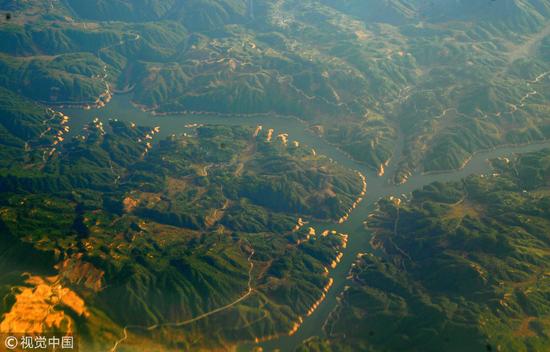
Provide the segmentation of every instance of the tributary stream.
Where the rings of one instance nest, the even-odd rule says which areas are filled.
[[[258,344],[266,351],[292,351],[301,342],[311,336],[323,336],[323,325],[336,305],[338,295],[343,291],[350,268],[359,253],[366,253],[370,251],[370,234],[364,227],[364,222],[375,207],[376,201],[382,197],[406,195],[415,190],[436,181],[446,182],[459,180],[471,174],[488,174],[493,173],[487,159],[550,148],[550,142],[546,142],[514,147],[502,147],[487,151],[476,153],[463,169],[434,174],[417,173],[412,175],[405,184],[397,185],[391,182],[396,166],[392,161],[386,169],[385,176],[379,177],[375,171],[363,164],[354,161],[345,153],[320,138],[309,129],[307,124],[297,119],[273,115],[260,115],[240,116],[205,114],[185,114],[156,116],[132,106],[129,95],[115,95],[109,104],[101,109],[84,110],[75,108],[59,109],[70,117],[71,134],[79,133],[84,125],[97,117],[105,123],[110,118],[146,126],[160,126],[160,138],[173,134],[179,134],[190,131],[185,125],[196,124],[245,125],[254,126],[261,125],[265,128],[274,128],[275,134],[288,133],[290,141],[296,140],[331,158],[339,164],[361,172],[367,179],[367,195],[350,215],[347,221],[341,224],[329,223],[316,223],[308,224],[320,231],[326,229],[335,230],[349,235],[347,247],[343,252],[344,256],[338,266],[329,272],[334,281],[324,300],[310,316],[306,317],[297,332],[291,336],[284,336]],[[249,350],[256,345],[240,346],[239,350]],[[395,150],[402,150],[399,142]],[[393,158],[399,160],[399,154]]]

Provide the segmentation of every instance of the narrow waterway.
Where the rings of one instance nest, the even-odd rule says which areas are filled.
[[[160,126],[160,137],[187,132],[185,125],[198,123],[209,124],[262,126],[275,129],[275,133],[289,133],[289,141],[296,140],[331,158],[337,163],[361,172],[367,177],[367,194],[365,198],[351,214],[348,220],[344,224],[324,223],[310,224],[319,231],[326,229],[334,229],[339,232],[349,234],[348,242],[341,263],[329,272],[334,281],[324,300],[311,316],[304,318],[304,322],[293,336],[284,336],[257,345],[253,344],[240,346],[239,350],[247,351],[259,345],[266,351],[291,351],[302,341],[313,336],[322,336],[324,323],[336,305],[338,296],[346,284],[346,278],[353,262],[358,254],[368,252],[370,235],[364,228],[363,223],[374,209],[376,201],[382,197],[408,194],[414,190],[436,181],[456,181],[472,174],[483,174],[492,172],[487,159],[519,153],[539,150],[543,148],[550,148],[550,142],[540,143],[516,147],[503,147],[488,151],[477,153],[462,170],[433,174],[413,174],[404,185],[395,185],[391,181],[397,163],[392,163],[387,167],[385,176],[378,177],[375,171],[350,159],[347,155],[314,134],[306,124],[296,119],[272,115],[253,115],[246,117],[219,116],[208,114],[200,114],[156,116],[138,109],[132,105],[128,96],[116,95],[107,106],[99,110],[60,109],[70,117],[71,134],[78,133],[86,123],[97,117],[104,121],[116,118],[123,121],[149,126]],[[402,140],[396,146],[397,152],[402,150]],[[397,153],[394,159],[399,160],[401,154]]]

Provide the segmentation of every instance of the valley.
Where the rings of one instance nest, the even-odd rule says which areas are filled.
[[[319,138],[302,123],[293,119],[282,119],[276,116],[239,117],[229,118],[225,116],[166,115],[158,118],[155,122],[161,125],[161,130],[175,131],[179,128],[185,132],[185,125],[194,125],[198,123],[234,125],[265,126],[275,126],[277,130],[288,134],[291,138],[328,156],[347,168],[358,170],[367,176],[367,193],[365,198],[352,213],[344,224],[325,223],[316,221],[306,225],[318,228],[333,228],[342,233],[351,234],[346,247],[342,252],[344,256],[336,268],[330,271],[330,277],[334,280],[324,299],[311,315],[304,318],[297,331],[290,336],[282,336],[277,339],[264,342],[260,344],[265,350],[273,350],[277,348],[284,350],[291,350],[309,337],[316,336],[323,328],[331,312],[337,306],[337,299],[348,282],[348,272],[358,254],[370,251],[370,232],[363,229],[363,222],[374,209],[374,205],[379,198],[407,194],[434,182],[460,180],[472,174],[491,174],[491,166],[485,160],[543,149],[550,147],[549,142],[524,146],[509,146],[475,154],[460,170],[450,172],[430,173],[426,174],[418,173],[412,174],[407,183],[397,185],[393,184],[391,175],[397,166],[393,163],[388,164],[386,176],[379,177],[376,171],[352,159],[345,153]],[[115,97],[114,104],[102,111],[93,113],[104,116],[114,115],[129,119],[152,118],[148,113],[141,113],[130,106],[123,97]],[[72,110],[66,110],[66,114],[73,115],[72,121],[76,124],[82,115],[86,120],[92,116],[92,112]],[[117,107],[119,103],[124,104],[129,109],[126,113]],[[240,348],[246,350],[253,348],[255,344],[246,344]]]
[[[365,225],[374,233],[371,242],[377,253],[361,253],[352,265],[348,283],[325,327],[326,339],[311,339],[304,343],[302,350],[377,350],[406,348],[415,351],[437,351],[443,349],[451,351],[494,349],[504,351],[527,350],[545,350],[549,342],[546,332],[548,321],[546,298],[548,274],[548,254],[546,250],[548,238],[547,196],[538,190],[547,188],[548,154],[546,150],[492,159],[494,170],[486,175],[468,177],[452,182],[436,182],[414,191],[412,197],[400,196],[382,198]],[[424,334],[417,333],[422,325],[435,328],[432,332]],[[533,178],[532,169],[540,170],[539,176]],[[367,313],[372,319],[363,319]]]
[[[391,0],[112,0],[0,1],[0,10],[11,15],[0,20],[0,269],[0,327],[3,334],[20,325],[31,331],[69,331],[78,333],[81,350],[110,352],[222,350],[233,351],[381,351],[544,350],[549,346],[546,283],[548,256],[548,151],[550,147],[550,3],[546,0],[459,1]]]

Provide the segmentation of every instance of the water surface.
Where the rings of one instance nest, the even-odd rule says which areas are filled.
[[[550,148],[550,142],[538,143],[515,147],[502,147],[475,154],[463,169],[435,174],[414,173],[404,185],[395,185],[391,181],[397,163],[391,163],[386,169],[386,176],[378,177],[375,171],[365,165],[350,159],[348,155],[319,137],[309,130],[307,124],[295,118],[284,117],[275,115],[251,115],[246,117],[240,116],[201,114],[189,114],[156,116],[132,106],[129,95],[115,95],[108,105],[98,110],[60,109],[70,117],[71,134],[78,133],[85,124],[97,117],[104,121],[112,118],[147,126],[160,126],[160,137],[187,132],[185,125],[199,123],[205,124],[244,125],[253,126],[262,125],[266,128],[275,128],[275,134],[288,132],[290,141],[296,140],[331,158],[338,163],[363,173],[367,178],[367,195],[350,216],[347,222],[342,224],[326,223],[310,223],[319,232],[325,229],[332,229],[349,234],[347,248],[343,251],[344,255],[339,265],[329,272],[334,281],[324,300],[310,317],[305,317],[302,326],[293,336],[285,336],[259,344],[266,351],[280,350],[291,351],[304,340],[310,337],[323,335],[323,326],[331,311],[335,308],[338,296],[343,290],[346,284],[346,278],[353,262],[358,254],[372,251],[369,242],[371,234],[365,230],[363,223],[374,209],[377,200],[381,197],[407,195],[414,190],[436,181],[444,182],[457,181],[469,175],[491,173],[491,167],[488,160],[493,158]],[[403,142],[401,137],[396,146],[395,160],[399,160]],[[239,350],[247,351],[253,348],[254,344],[241,345]]]

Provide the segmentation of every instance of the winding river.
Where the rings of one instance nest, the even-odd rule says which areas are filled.
[[[70,117],[71,134],[78,133],[84,125],[96,117],[104,121],[110,118],[117,118],[122,121],[133,122],[139,125],[160,126],[160,137],[182,133],[188,129],[184,125],[198,123],[232,125],[262,125],[266,128],[274,128],[276,133],[288,133],[290,141],[297,140],[315,149],[317,153],[322,153],[342,165],[359,171],[367,177],[367,195],[352,213],[346,222],[341,224],[327,223],[316,223],[310,224],[319,231],[326,229],[334,229],[341,233],[349,234],[347,247],[344,251],[344,255],[339,265],[329,272],[334,281],[324,300],[311,316],[306,318],[296,333],[291,336],[284,336],[259,344],[266,351],[282,350],[291,351],[301,342],[309,337],[323,335],[323,325],[336,305],[338,296],[346,284],[346,278],[353,262],[359,253],[368,252],[370,236],[363,224],[369,213],[373,211],[377,200],[382,197],[406,194],[436,181],[455,181],[472,174],[482,174],[491,172],[488,159],[550,147],[550,142],[539,143],[515,147],[503,147],[475,154],[463,169],[437,174],[413,174],[404,185],[395,185],[391,181],[397,163],[392,163],[387,167],[385,176],[378,177],[375,171],[351,159],[344,153],[317,136],[307,128],[307,124],[296,119],[272,115],[253,115],[246,117],[219,116],[208,114],[197,114],[156,116],[138,109],[132,105],[128,95],[115,95],[110,103],[100,110],[60,109]],[[240,351],[247,351],[258,345],[251,344],[238,347]],[[402,141],[396,145],[396,151],[402,150]],[[399,160],[401,155],[397,152],[394,159]]]

